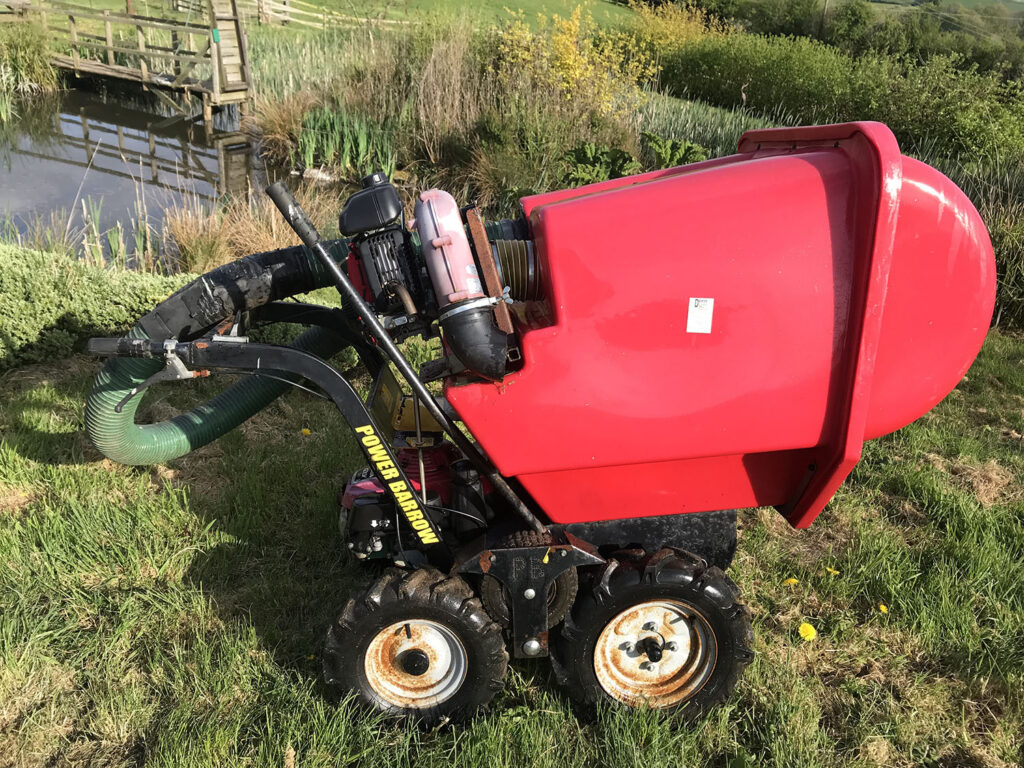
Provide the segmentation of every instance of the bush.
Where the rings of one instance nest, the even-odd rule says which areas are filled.
[[[168,277],[87,266],[71,257],[0,244],[0,262],[4,265],[0,273],[0,371],[21,364],[59,358],[83,346],[90,336],[121,335],[131,327],[137,319],[191,278],[188,274]]]
[[[662,84],[674,95],[689,95],[722,106],[742,106],[770,116],[784,110],[800,121],[827,122],[839,119],[851,101],[851,72],[854,64],[850,58],[824,45],[805,38],[774,38],[736,33],[699,38],[690,44],[667,53],[663,60]]]
[[[877,53],[856,59],[827,45],[805,38],[769,37],[738,33],[704,37],[668,53],[663,60],[663,84],[678,95],[688,94],[720,106],[743,106],[766,116],[807,123],[873,119],[887,123],[905,146],[942,146],[948,155],[1008,152],[1024,154],[1023,111],[1016,86],[1004,84],[997,75],[960,69],[957,57],[936,55],[921,65],[911,64]]]

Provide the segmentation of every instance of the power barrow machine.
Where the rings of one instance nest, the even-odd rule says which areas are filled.
[[[322,664],[326,681],[376,710],[430,724],[466,717],[488,704],[502,687],[510,658],[551,657],[556,679],[584,705],[650,706],[695,718],[729,697],[753,653],[750,615],[727,571],[737,546],[736,509],[772,506],[796,529],[809,527],[859,460],[863,442],[905,426],[937,404],[962,378],[981,347],[994,306],[996,271],[987,229],[967,197],[937,170],[902,154],[890,130],[877,122],[748,132],[732,156],[522,199],[519,219],[487,221],[440,189],[424,191],[407,221],[398,193],[383,173],[369,175],[340,211],[340,239],[325,243],[281,182],[267,192],[304,245],[245,257],[202,275],[144,316],[124,339],[91,339],[90,351],[108,358],[85,405],[87,434],[107,458],[129,464],[165,462],[218,438],[295,386],[325,395],[336,405],[367,460],[340,492],[341,537],[355,559],[384,562],[383,575],[344,606],[327,632]],[[146,388],[155,382],[193,380],[213,371],[250,373],[192,411],[160,423],[136,424],[135,415]],[[350,346],[374,380],[366,401],[328,360]],[[249,329],[271,322],[309,327],[286,346],[250,341]],[[441,340],[439,356],[415,370],[398,345],[412,336]],[[341,293],[340,309],[287,299],[331,285]]]

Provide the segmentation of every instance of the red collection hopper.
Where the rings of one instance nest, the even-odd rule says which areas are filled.
[[[522,335],[523,368],[501,382],[447,387],[447,398],[505,476],[516,476],[554,522],[564,523],[767,505],[779,506],[796,528],[810,525],[861,456],[862,443],[912,422],[939,402],[960,380],[981,348],[993,311],[996,277],[993,252],[984,224],[963,192],[937,170],[902,154],[891,131],[877,122],[748,132],[730,157],[523,199],[555,322]]]

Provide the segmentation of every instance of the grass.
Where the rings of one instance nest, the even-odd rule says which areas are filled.
[[[19,97],[50,90],[56,86],[56,73],[48,62],[49,45],[43,31],[34,25],[17,23],[0,23],[0,137],[5,137],[4,127],[20,117],[15,105]]]
[[[908,428],[866,446],[865,459],[819,521],[807,532],[793,532],[771,509],[742,512],[739,554],[732,570],[754,614],[757,657],[730,704],[693,728],[675,728],[649,712],[610,711],[583,718],[556,687],[546,663],[516,663],[490,714],[465,726],[428,732],[387,725],[333,700],[320,683],[319,654],[324,631],[349,594],[372,575],[344,558],[336,530],[336,492],[361,459],[337,412],[322,401],[293,392],[218,442],[166,465],[134,469],[102,460],[82,434],[82,403],[98,364],[82,356],[17,368],[0,375],[0,753],[0,765],[207,766],[211,765],[582,766],[1007,766],[1024,761],[1024,592],[1019,575],[1024,546],[1024,338],[994,331],[970,374],[936,410]],[[141,419],[160,420],[207,397],[224,384],[216,380],[155,388],[146,398]],[[820,633],[814,642],[801,641],[796,628],[806,620]]]
[[[463,18],[469,17],[477,24],[490,23],[506,18],[509,10],[522,12],[533,21],[539,14],[547,15],[558,14],[564,17],[570,15],[578,4],[578,0],[468,0],[403,0],[396,2],[385,0],[315,0],[321,5],[347,13],[369,17],[376,17],[382,14],[387,18],[417,20],[426,16],[440,14],[453,15]],[[607,0],[589,0],[590,7],[596,21],[605,25],[619,25],[631,19],[631,11],[625,4]]]

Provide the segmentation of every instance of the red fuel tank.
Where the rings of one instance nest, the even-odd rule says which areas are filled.
[[[767,505],[779,506],[794,526],[805,527],[820,512],[860,457],[862,442],[906,425],[933,407],[955,386],[975,358],[990,323],[995,297],[996,267],[986,228],[969,199],[941,172],[901,154],[892,133],[878,122],[745,133],[735,156],[525,199],[554,324],[522,334],[523,368],[500,383],[447,386],[445,395],[504,475],[517,477],[554,522],[563,523]]]

